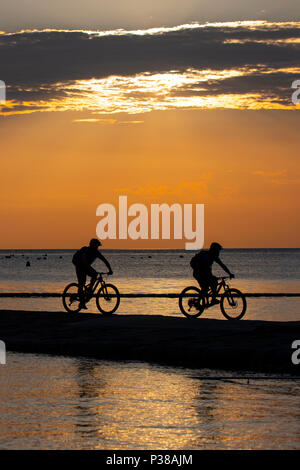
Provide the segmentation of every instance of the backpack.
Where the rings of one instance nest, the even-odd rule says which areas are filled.
[[[197,265],[198,253],[196,254],[192,257],[190,261],[190,265],[192,269],[196,269]]]
[[[83,247],[81,248],[75,252],[75,253],[72,258],[72,262],[75,266],[76,265],[80,263],[82,258],[82,254],[84,250],[84,248],[86,248],[87,247]]]
[[[197,253],[191,258],[190,263],[191,268],[194,270],[199,267],[199,265],[203,259],[203,255],[204,255],[203,251],[201,251]]]

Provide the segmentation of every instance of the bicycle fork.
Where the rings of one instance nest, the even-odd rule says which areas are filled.
[[[226,295],[228,302],[231,307],[235,307],[236,305],[236,303],[232,295],[230,295],[228,291],[230,290],[228,289],[226,289],[224,295]]]

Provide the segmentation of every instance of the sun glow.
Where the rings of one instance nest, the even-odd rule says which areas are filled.
[[[55,98],[47,100],[18,102],[9,100],[0,114],[4,115],[28,113],[39,111],[89,111],[93,113],[113,114],[123,112],[130,114],[138,114],[158,110],[183,109],[218,109],[222,108],[233,109],[288,109],[292,107],[281,103],[272,96],[255,92],[233,93],[222,93],[221,81],[232,78],[249,76],[256,73],[271,74],[275,70],[259,70],[259,68],[240,68],[242,69],[218,70],[201,70],[189,69],[183,73],[175,70],[169,72],[152,74],[148,72],[132,76],[111,76],[101,79],[79,80],[69,83],[58,83],[53,86],[53,91],[63,92],[63,98]],[[294,73],[299,72],[300,68],[279,69],[283,73]],[[218,90],[210,89],[215,83],[219,86]],[[95,122],[92,116],[88,122]]]

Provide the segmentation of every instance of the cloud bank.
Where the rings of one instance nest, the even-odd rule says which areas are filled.
[[[270,109],[294,109],[291,99],[291,83],[300,77],[300,22],[271,23],[264,21],[201,24],[195,23],[175,27],[133,31],[60,31],[56,30],[24,31],[0,35],[0,79],[5,81],[7,88],[7,104],[0,108],[1,115],[41,111],[87,110],[93,114],[111,114],[121,112],[137,114],[159,109],[213,109],[217,108]]]

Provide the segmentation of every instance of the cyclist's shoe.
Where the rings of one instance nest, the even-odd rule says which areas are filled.
[[[211,306],[214,305],[220,304],[220,301],[218,299],[214,298],[214,300],[213,298],[210,304]]]
[[[86,305],[86,304],[83,303],[79,305],[79,308],[82,310],[87,310],[88,309]]]

